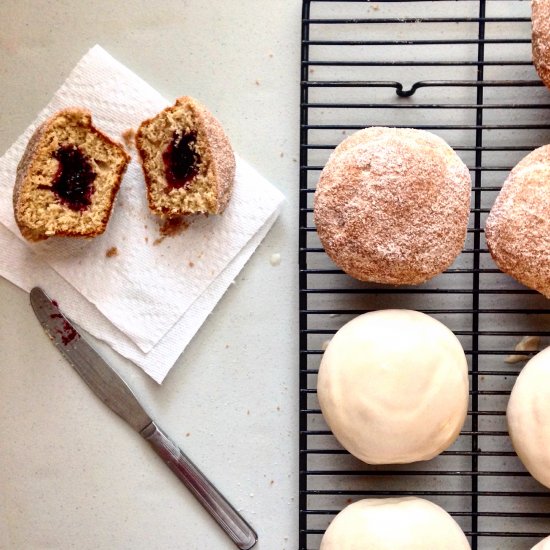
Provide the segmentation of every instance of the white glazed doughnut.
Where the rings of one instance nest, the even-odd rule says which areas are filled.
[[[545,486],[550,488],[550,346],[530,359],[519,375],[512,391],[507,409],[507,419],[510,436],[514,447],[520,459],[532,476]]]
[[[337,439],[351,453],[368,464],[408,463],[433,458],[452,444],[459,434],[467,413],[469,385],[467,363],[462,346],[454,334],[444,325],[430,316],[412,310],[383,310],[367,313],[355,318],[341,328],[330,342],[321,361],[317,386],[319,402],[325,419]]]
[[[470,546],[464,533],[452,517],[444,510],[430,501],[415,497],[407,498],[365,499],[349,505],[337,515],[327,529],[320,546],[320,550],[469,550]]]

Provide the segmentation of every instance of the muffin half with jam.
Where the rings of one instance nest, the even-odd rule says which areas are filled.
[[[235,157],[229,140],[217,119],[202,105],[191,97],[180,97],[174,104],[141,124],[136,135],[136,147],[140,156],[147,188],[148,203],[152,212],[166,218],[172,218],[194,213],[219,214],[226,208],[231,195],[235,173]]]
[[[81,108],[67,108],[56,113],[35,131],[18,166],[13,196],[15,220],[23,236],[30,241],[39,241],[55,236],[78,237],[96,237],[105,231],[120,184],[130,158],[122,147],[93,126],[90,112]]]

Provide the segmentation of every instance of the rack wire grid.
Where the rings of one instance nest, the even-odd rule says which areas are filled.
[[[530,2],[524,1],[484,1],[304,0],[302,22],[299,256],[300,382],[299,549],[318,549],[321,537],[333,517],[349,503],[367,497],[417,495],[445,507],[464,529],[473,549],[527,549],[550,533],[550,492],[528,475],[514,452],[507,433],[505,410],[511,389],[523,364],[509,364],[504,361],[524,335],[539,335],[543,346],[550,344],[550,302],[517,282],[497,269],[487,249],[483,230],[486,216],[509,170],[531,150],[550,141],[550,93],[542,86],[531,62]],[[426,129],[444,138],[469,166],[472,176],[472,206],[465,248],[450,270],[417,287],[391,287],[362,283],[344,274],[328,259],[316,235],[313,218],[313,197],[319,174],[334,146],[357,129],[375,125]],[[407,465],[376,467],[359,462],[339,445],[324,422],[316,396],[316,377],[325,342],[346,322],[360,313],[385,308],[413,308],[435,317],[454,331],[466,351],[471,378],[469,415],[457,443],[434,460]]]

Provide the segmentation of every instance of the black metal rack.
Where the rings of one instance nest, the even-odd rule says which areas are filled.
[[[542,296],[525,288],[497,270],[485,245],[483,228],[487,214],[509,170],[527,152],[550,141],[550,93],[541,84],[530,62],[530,2],[513,0],[406,1],[390,0],[304,0],[302,22],[299,254],[300,359],[300,438],[299,549],[316,549],[329,522],[347,503],[370,496],[420,495],[442,505],[460,523],[475,549],[527,549],[550,533],[550,492],[532,479],[516,457],[507,436],[505,412],[508,397],[521,366],[504,362],[523,335],[541,335],[544,345],[550,344],[550,304]],[[418,287],[393,288],[361,283],[345,275],[332,264],[318,242],[312,216],[312,199],[319,173],[333,148],[347,135],[360,128],[376,125],[424,128],[442,136],[459,154],[472,170],[472,208],[465,250],[448,271]],[[456,444],[432,461],[404,466],[370,467],[355,459],[339,446],[324,422],[316,398],[316,375],[324,343],[347,320],[363,312],[390,307],[418,309],[446,323],[460,339],[468,356],[471,375],[471,399],[468,420]]]

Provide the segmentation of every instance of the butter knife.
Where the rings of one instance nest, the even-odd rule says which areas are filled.
[[[246,550],[252,548],[257,541],[257,534],[236,510],[177,446],[158,426],[148,415],[126,383],[86,341],[60,310],[56,302],[51,300],[40,287],[34,287],[30,293],[30,302],[38,319],[53,343],[98,397],[114,412],[123,419],[146,440],[173,472],[224,530],[239,549]]]

